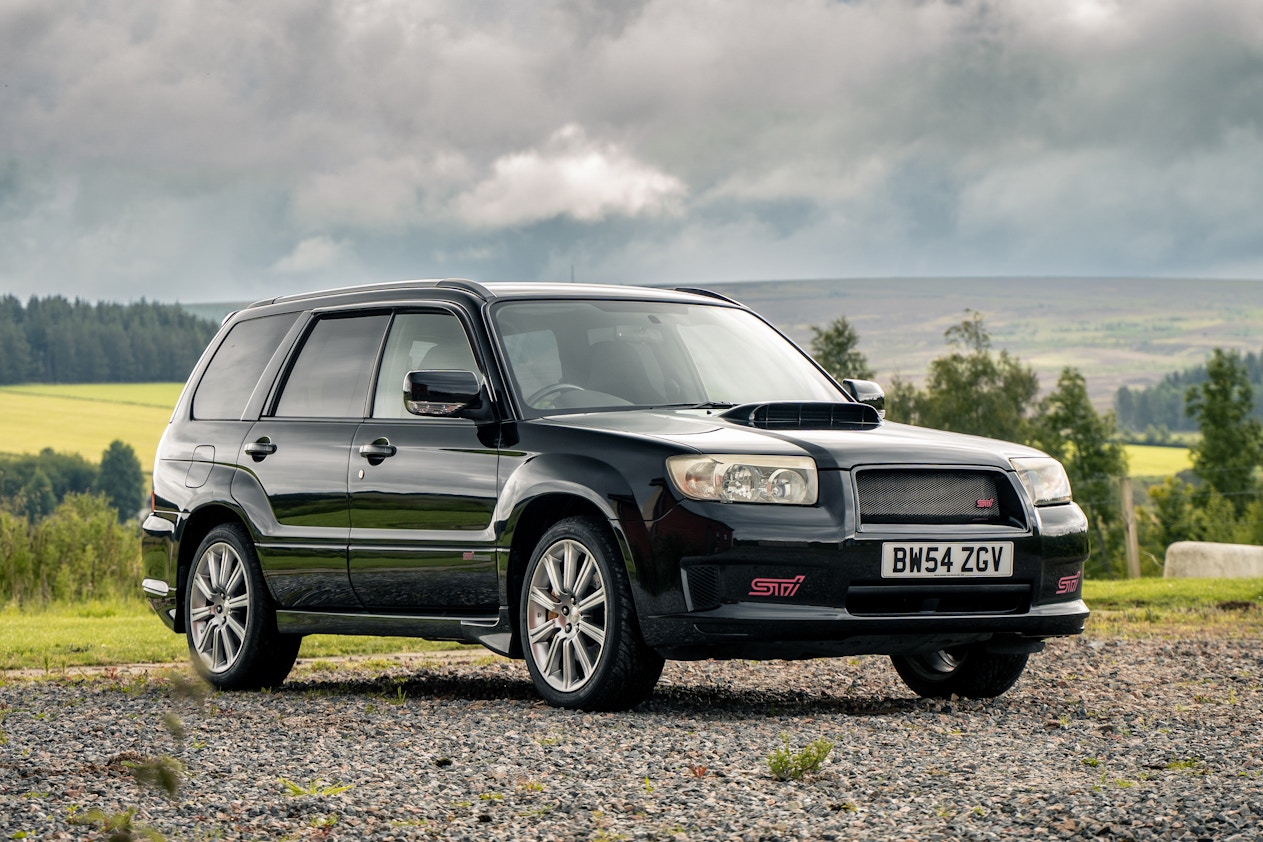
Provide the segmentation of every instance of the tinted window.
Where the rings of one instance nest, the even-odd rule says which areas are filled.
[[[298,315],[291,313],[254,319],[240,322],[233,327],[217,350],[202,377],[193,399],[193,418],[211,420],[233,420],[241,417],[260,376]]]
[[[366,316],[321,319],[310,332],[286,380],[274,415],[289,417],[363,417],[372,370],[388,319],[386,313]]]
[[[383,356],[375,391],[373,416],[377,418],[413,418],[404,408],[402,388],[404,377],[409,371],[428,370],[442,370],[479,371],[469,341],[458,318],[453,313],[403,313],[395,317]]]

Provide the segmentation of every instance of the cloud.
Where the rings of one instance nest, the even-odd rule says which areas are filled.
[[[337,242],[326,236],[315,236],[299,242],[289,254],[274,264],[272,271],[282,274],[303,274],[327,268],[336,262],[343,254],[346,249],[346,244]]]
[[[1263,248],[1263,5],[1235,0],[1080,0],[1052,5],[1042,0],[791,0],[773,5],[759,0],[547,0],[543,2],[432,0],[285,0],[248,6],[226,0],[175,0],[151,5],[119,0],[9,0],[0,14],[0,291],[124,298],[155,295],[247,297],[342,282],[459,273],[487,279],[579,278],[712,280],[798,275],[967,274],[1258,274]]]
[[[455,208],[460,217],[471,225],[483,227],[506,227],[526,225],[562,215],[584,222],[597,222],[607,217],[653,215],[670,212],[686,190],[680,180],[636,160],[615,145],[591,143],[580,126],[568,125],[554,133],[543,148],[516,152],[495,160],[492,175],[455,199]]]

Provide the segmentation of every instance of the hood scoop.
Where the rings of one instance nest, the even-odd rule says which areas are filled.
[[[721,417],[733,423],[754,428],[772,430],[860,430],[877,428],[882,422],[877,410],[866,404],[854,403],[806,402],[746,403],[724,412]]]

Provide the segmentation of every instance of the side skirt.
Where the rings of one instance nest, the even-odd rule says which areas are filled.
[[[480,644],[502,655],[509,655],[512,639],[512,629],[507,609],[501,608],[497,615],[431,615],[373,614],[362,612],[343,612],[309,611],[281,609],[276,611],[277,630],[284,634],[329,634],[415,637],[434,641],[454,641]]]

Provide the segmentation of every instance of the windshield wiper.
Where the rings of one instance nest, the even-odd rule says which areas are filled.
[[[669,408],[700,409],[726,409],[738,406],[738,403],[723,401],[707,401],[698,403],[685,403],[661,405],[653,407],[658,409]]]

